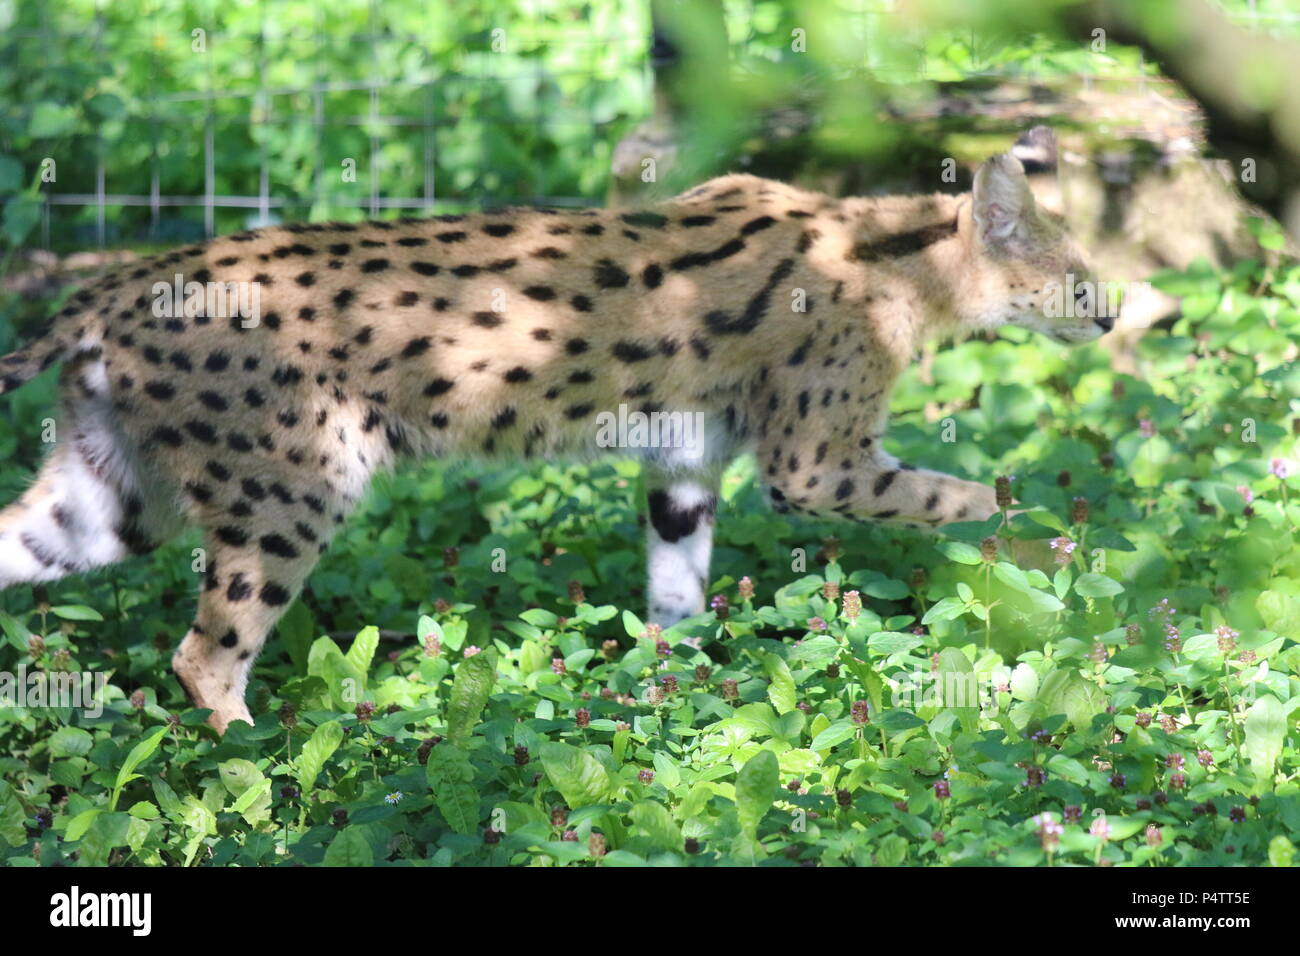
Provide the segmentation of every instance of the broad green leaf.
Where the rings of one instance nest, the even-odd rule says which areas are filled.
[[[1272,780],[1274,766],[1282,751],[1287,731],[1287,724],[1284,707],[1270,693],[1259,697],[1247,712],[1244,724],[1245,735],[1243,749],[1251,765],[1257,781],[1262,785]]]
[[[332,720],[318,726],[305,744],[301,753],[294,761],[294,772],[304,796],[314,788],[316,779],[325,764],[341,743],[343,736],[342,728],[338,721]]]
[[[1294,865],[1296,849],[1293,843],[1284,835],[1278,834],[1272,838],[1268,846],[1268,858],[1270,866],[1288,868]]]
[[[1009,681],[1012,695],[1015,699],[1023,701],[1033,700],[1039,692],[1039,678],[1037,672],[1029,664],[1021,662],[1013,670]]]
[[[1123,592],[1123,585],[1111,578],[1101,574],[1090,572],[1080,575],[1074,585],[1075,592],[1085,597],[1094,599],[1113,596]]]
[[[917,635],[910,633],[887,631],[873,633],[868,639],[867,646],[871,653],[885,656],[908,651],[920,646],[925,641]]]
[[[307,672],[308,658],[314,634],[314,625],[310,611],[301,600],[296,600],[277,624],[277,631],[288,652],[294,667],[294,673],[301,675]]]
[[[564,798],[570,809],[597,803],[604,799],[610,790],[610,782],[606,768],[589,751],[567,744],[556,742],[548,742],[541,745],[540,758],[547,777]]]
[[[993,568],[994,577],[1015,590],[1027,594],[1035,590],[1029,581],[1025,572],[1008,562],[1003,561],[995,564]]]
[[[927,625],[937,622],[952,620],[962,616],[966,611],[966,604],[957,598],[950,596],[943,598],[930,607],[924,616],[921,623]]]
[[[738,773],[735,786],[737,814],[742,831],[752,837],[756,836],[758,825],[771,806],[779,783],[779,763],[775,754],[764,748],[748,760]]]
[[[64,833],[64,839],[69,842],[80,840],[98,816],[104,812],[101,808],[93,808],[82,812],[69,821]]]
[[[975,733],[978,729],[978,707],[979,703],[978,686],[973,664],[959,649],[950,647],[940,651],[937,672],[938,681],[942,692],[942,705],[955,710],[966,732]]]
[[[643,830],[655,844],[671,850],[680,850],[682,845],[682,836],[681,831],[668,809],[658,802],[647,800],[635,804],[631,809],[630,814],[633,824]]]
[[[359,632],[345,656],[346,661],[364,678],[368,675],[368,671],[379,642],[379,632],[377,627],[369,626]]]
[[[1043,708],[1043,717],[1058,714],[1065,715],[1077,732],[1088,732],[1091,728],[1092,717],[1106,709],[1107,699],[1100,687],[1074,670],[1058,669],[1049,674],[1042,682],[1037,698]]]
[[[450,700],[448,704],[447,731],[449,739],[460,740],[469,736],[477,723],[490,695],[496,676],[497,652],[493,647],[460,661],[456,669]]]
[[[982,559],[979,548],[963,542],[950,540],[939,541],[936,546],[938,550],[951,560],[966,565],[976,565],[981,563]]]
[[[816,735],[810,745],[810,749],[817,751],[827,750],[854,737],[857,727],[851,720],[842,719],[836,721]]]
[[[639,638],[644,631],[645,627],[644,623],[631,611],[624,610],[622,614],[622,621],[626,634],[630,637],[635,638]]]
[[[797,702],[795,683],[788,666],[778,654],[770,653],[763,658],[764,669],[769,679],[768,696],[778,714],[784,714],[795,709]]]
[[[435,788],[435,800],[439,810],[452,828],[458,833],[465,835],[473,834],[478,830],[479,806],[478,790],[470,783],[446,779]]]
[[[101,622],[105,619],[99,612],[90,607],[79,605],[52,606],[49,612],[58,617],[65,620],[83,622]]]
[[[109,806],[110,810],[114,808],[121,790],[125,785],[140,776],[134,773],[135,769],[152,755],[158,747],[162,739],[170,729],[167,724],[156,729],[137,743],[129,753],[118,773]]]
[[[323,864],[328,867],[371,867],[374,862],[373,852],[360,827],[348,826],[339,831],[325,851]]]
[[[51,755],[56,757],[81,756],[89,753],[94,743],[93,737],[86,731],[80,728],[68,726],[63,726],[49,736],[48,745]]]
[[[1300,635],[1300,599],[1277,591],[1265,590],[1256,598],[1255,605],[1267,628],[1275,633],[1290,636]]]
[[[28,816],[14,788],[6,781],[0,779],[0,839],[14,847],[22,846],[27,840],[25,826]]]

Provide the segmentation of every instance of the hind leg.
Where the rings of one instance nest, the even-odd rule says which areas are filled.
[[[151,551],[157,542],[176,530],[147,512],[141,496],[120,468],[108,467],[108,457],[95,447],[89,436],[80,433],[72,442],[58,445],[43,466],[36,482],[21,498],[0,512],[0,590],[16,584],[45,582],[112,564],[130,555]]]
[[[334,526],[342,521],[343,511],[325,505],[325,499],[308,495],[296,497],[284,492],[281,499],[263,502],[249,524],[219,523],[221,519],[206,520],[207,566],[195,622],[172,658],[173,671],[195,706],[213,710],[208,722],[222,734],[233,719],[253,723],[244,699],[249,672],[272,629],[298,593],[326,545]]]

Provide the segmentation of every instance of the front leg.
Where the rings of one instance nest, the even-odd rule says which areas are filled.
[[[998,510],[994,489],[989,486],[926,469],[918,469],[900,463],[879,448],[879,434],[858,433],[850,427],[838,430],[833,422],[824,422],[766,440],[760,450],[760,464],[766,464],[763,476],[774,504],[779,510],[795,510],[820,515],[833,515],[915,526],[934,527],[952,522],[985,520]]]
[[[932,527],[955,522],[984,520],[998,511],[994,490],[988,486],[934,471],[872,460],[866,460],[827,479],[819,475],[782,475],[771,481],[769,493],[778,510],[797,510],[819,515],[836,515],[904,525]],[[810,490],[808,481],[815,482]]]

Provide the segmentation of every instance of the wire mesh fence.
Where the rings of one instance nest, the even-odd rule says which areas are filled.
[[[630,4],[627,12],[609,10],[599,23],[582,22],[583,3],[546,3],[546,14],[502,16],[493,4],[437,6],[346,2],[329,9],[281,0],[231,5],[160,0],[149,5],[96,3],[88,21],[73,25],[58,15],[85,4],[22,4],[3,41],[12,63],[27,59],[34,70],[51,74],[70,67],[101,76],[93,129],[64,134],[56,104],[35,106],[35,132],[51,134],[38,241],[46,246],[185,239],[282,219],[376,216],[387,210],[444,211],[497,199],[558,204],[588,203],[599,197],[606,128],[640,112],[650,86],[644,53],[647,15]],[[144,14],[138,22],[122,22],[127,5]]]

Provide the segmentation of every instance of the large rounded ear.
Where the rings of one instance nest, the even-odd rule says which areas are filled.
[[[1034,201],[1021,163],[1010,154],[1002,154],[987,160],[978,170],[974,178],[972,214],[977,226],[977,232],[981,240],[988,244],[1000,244],[1016,234],[1034,211]]]

